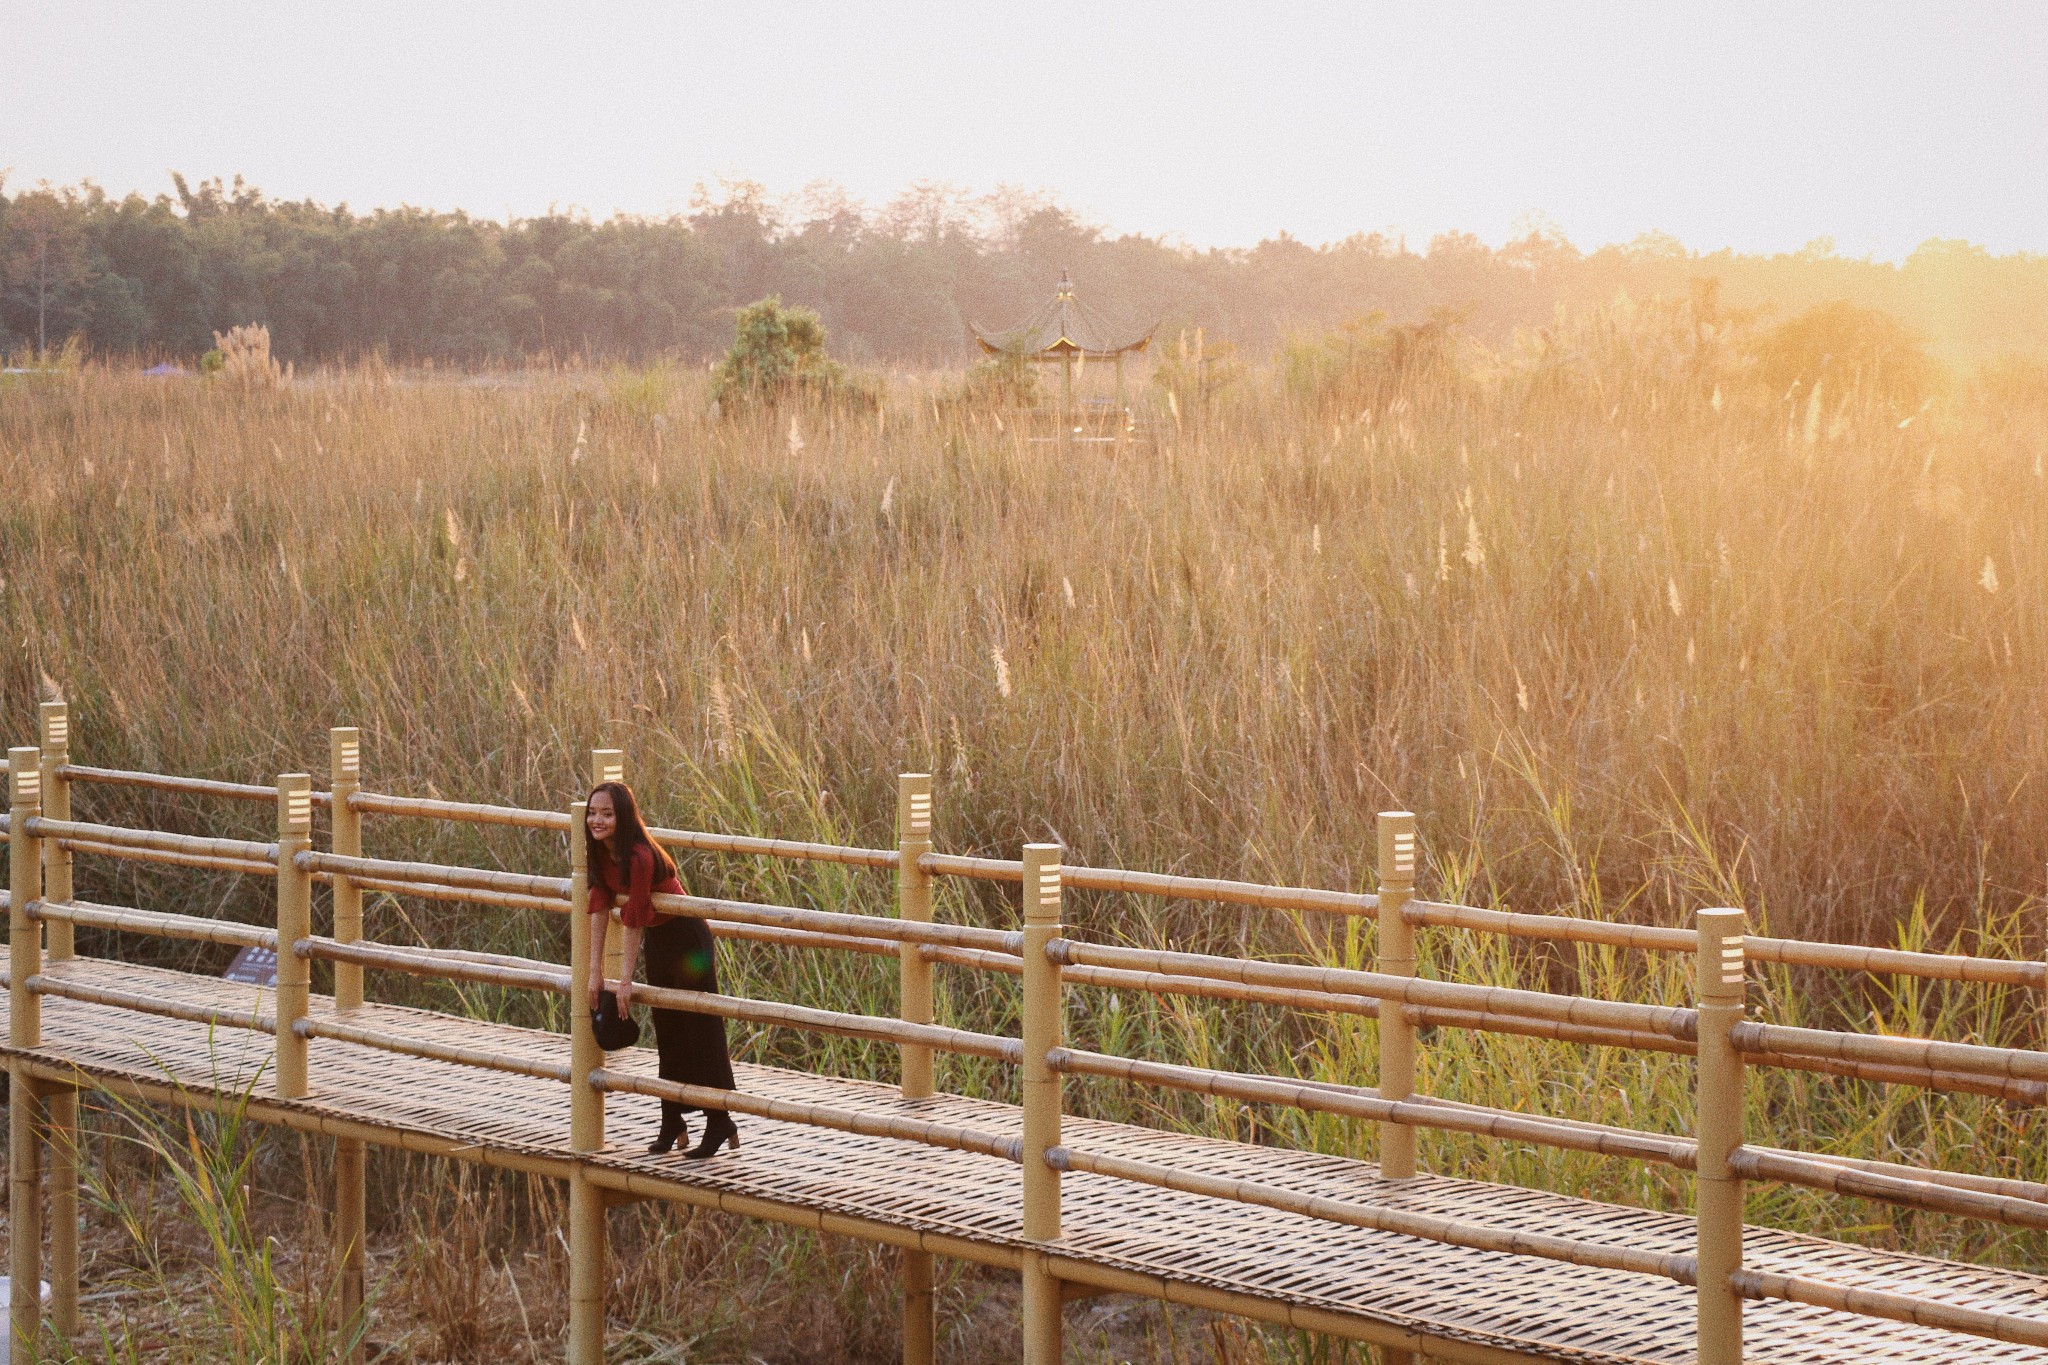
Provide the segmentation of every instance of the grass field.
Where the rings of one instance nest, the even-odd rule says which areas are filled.
[[[539,374],[492,386],[341,371],[273,390],[81,372],[0,391],[0,708],[12,743],[30,740],[34,701],[59,690],[73,705],[79,761],[248,780],[324,764],[326,726],[360,725],[373,788],[556,807],[574,798],[590,746],[624,747],[652,814],[673,825],[890,845],[896,772],[935,773],[941,849],[1012,856],[1026,839],[1059,839],[1079,862],[1335,887],[1368,885],[1377,810],[1419,812],[1431,897],[1661,924],[1732,903],[1777,934],[2040,955],[2048,823],[2044,697],[2048,373],[2016,367],[1931,378],[1907,395],[1870,374],[1789,385],[1685,308],[1615,307],[1491,356],[1462,349],[1423,366],[1307,343],[1206,401],[1159,405],[1146,438],[1119,453],[1039,442],[1017,415],[958,404],[947,376],[897,376],[878,410],[712,417],[699,371]],[[844,1245],[647,1218],[628,1234],[710,1262],[694,1298],[652,1282],[627,1298],[648,1343],[700,1332],[697,1358],[793,1358],[865,1319],[888,1266]],[[2034,1116],[1994,1104],[1773,1072],[1751,1082],[1772,1141],[2039,1178],[2048,1172]],[[1688,1063],[1446,1033],[1424,1045],[1423,1088],[1456,1098],[1676,1131],[1690,1111]],[[1237,1006],[1076,993],[1071,1029],[1084,1046],[1369,1083],[1372,1025]],[[2040,1002],[1985,988],[1891,990],[1777,972],[1762,988],[1768,1017],[2039,1046]],[[1364,962],[1370,933],[1315,918],[1076,895],[1068,917],[1090,936]],[[1677,1003],[1690,995],[1684,964],[1509,946],[1426,932],[1427,973]],[[446,1174],[396,1162],[378,1223],[395,1248],[460,1234],[483,1258],[519,1245],[545,1192],[449,1185]],[[1762,1187],[1751,1217],[1926,1251],[2038,1265],[2039,1238]],[[1684,1207],[1688,1182],[1619,1163],[1425,1134],[1427,1167]],[[1369,1128],[1103,1086],[1076,1086],[1077,1109],[1371,1155]],[[734,948],[727,966],[740,992],[892,1012],[893,965]],[[379,902],[370,911],[378,937],[561,955],[562,926],[533,917]],[[708,892],[886,910],[885,877],[705,858],[686,870]],[[266,889],[101,867],[81,870],[81,895],[260,918]],[[373,824],[371,851],[559,868],[558,840]],[[545,1297],[492,1317],[528,1331],[469,1346],[419,1329],[406,1358],[507,1358],[561,1330]],[[890,1049],[741,1031],[746,1056],[893,1075]],[[1205,1329],[1181,1345],[1135,1346],[1151,1323],[1104,1350],[1306,1359],[1318,1346]],[[947,975],[940,1008],[947,1020],[1014,1031],[1012,986]],[[771,1281],[792,1294],[786,1341],[749,1343],[738,1304]],[[89,810],[196,829],[196,806],[94,790]],[[1011,923],[999,888],[948,884],[941,916]],[[534,1002],[465,991],[464,1008],[533,1021]],[[957,1324],[1004,1291],[968,1276],[952,1290]],[[942,1083],[987,1091],[1003,1078],[961,1060]],[[247,811],[211,827],[259,830]]]

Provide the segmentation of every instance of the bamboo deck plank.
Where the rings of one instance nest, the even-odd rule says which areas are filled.
[[[1102,1267],[1413,1330],[1437,1339],[1586,1365],[1692,1365],[1693,1291],[1652,1277],[1479,1252],[1076,1172],[1063,1177],[1064,1254]],[[704,1163],[641,1153],[657,1121],[654,1099],[614,1094],[607,1109],[612,1148],[590,1159],[614,1171],[654,1178],[705,1203],[728,1197],[884,1224],[988,1249],[997,1261],[1022,1244],[1019,1168],[998,1158],[748,1118],[743,1149]],[[1501,1228],[1688,1255],[1693,1249],[1692,1220],[1536,1190],[1435,1177],[1385,1182],[1368,1162],[1068,1117],[1062,1139],[1072,1148]],[[568,1093],[558,1082],[457,1066],[319,1038],[312,1042],[312,1093],[303,1100],[272,1101],[267,1073],[252,1093],[283,1111],[471,1146],[479,1160],[494,1155],[568,1163]],[[180,1084],[198,1095],[244,1088],[271,1059],[269,1037],[46,996],[43,1047],[24,1055],[47,1067],[77,1067],[96,1080]],[[1863,1248],[1754,1227],[1746,1235],[1745,1266],[2014,1314],[2048,1318],[2048,1279]],[[1792,1365],[1918,1365],[1934,1361],[2048,1363],[2047,1351],[1779,1301],[1746,1306],[1746,1358]],[[1018,1134],[1020,1111],[1009,1105],[945,1095],[906,1102],[892,1086],[740,1064],[739,1086],[757,1094]],[[560,1064],[568,1056],[565,1036],[393,1006],[369,1005],[343,1016],[362,1027]],[[271,1010],[270,992],[209,978],[93,959],[45,964],[46,974],[228,1010]],[[612,1069],[652,1075],[653,1051],[639,1048],[610,1058]],[[334,1013],[329,999],[313,997],[315,1018]]]

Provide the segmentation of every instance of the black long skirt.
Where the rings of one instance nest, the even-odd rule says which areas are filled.
[[[658,1076],[667,1081],[725,1090],[735,1089],[724,1018],[692,1012],[655,1008],[650,1010],[658,1048]],[[714,993],[718,992],[713,939],[703,920],[686,917],[664,917],[645,932],[643,942],[647,981],[652,986]]]

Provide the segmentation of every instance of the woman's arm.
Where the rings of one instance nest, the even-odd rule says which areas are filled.
[[[587,916],[589,941],[587,982],[588,1006],[593,1011],[599,1007],[599,996],[604,987],[604,951],[610,914],[608,904],[602,911],[594,910]]]
[[[621,972],[616,994],[619,1013],[623,1016],[630,1009],[633,985],[644,929],[624,925],[622,934],[623,942]]]

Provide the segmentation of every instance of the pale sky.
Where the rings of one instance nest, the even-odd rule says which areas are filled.
[[[1825,234],[1847,254],[1898,258],[1929,237],[1963,237],[1999,251],[2048,251],[2048,3],[1542,4],[864,4],[452,3],[0,0],[0,161],[10,190],[90,178],[112,191],[168,192],[169,174],[243,176],[273,196],[367,207],[412,204],[503,217],[572,206],[598,216],[685,210],[695,183],[746,177],[782,194],[829,179],[876,205],[918,180],[1051,191],[1093,224],[1207,245],[1249,245],[1283,230],[1315,243],[1370,229],[1405,233],[1418,248],[1435,232],[1461,228],[1497,244],[1536,214],[1586,249],[1658,229],[1701,249],[1790,250]]]

